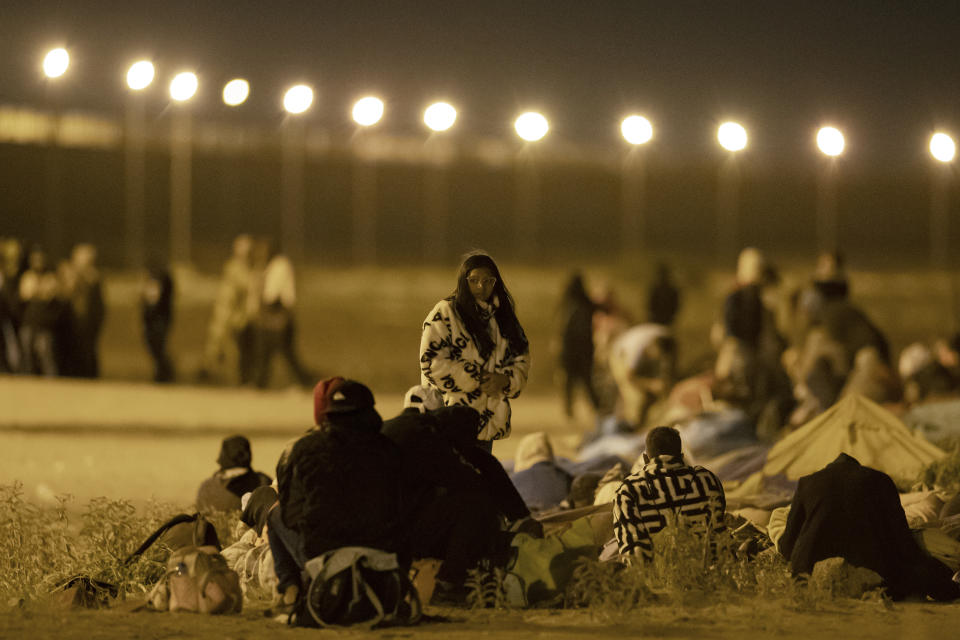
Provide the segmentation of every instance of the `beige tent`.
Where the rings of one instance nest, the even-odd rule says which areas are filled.
[[[943,451],[920,436],[914,434],[894,415],[877,404],[859,395],[851,395],[845,397],[832,407],[772,446],[761,474],[767,477],[782,474],[793,480],[820,470],[835,459],[842,452],[856,458],[861,464],[883,471],[895,479],[915,477],[927,464],[946,455]]]

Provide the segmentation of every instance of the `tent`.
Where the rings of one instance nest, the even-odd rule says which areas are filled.
[[[922,437],[911,432],[899,418],[877,404],[859,395],[854,394],[844,397],[829,409],[775,444],[769,453],[761,474],[768,477],[780,474],[791,480],[816,472],[831,462],[842,452],[852,456],[862,464],[882,471],[895,479],[912,479],[928,464],[945,456],[945,452]]]

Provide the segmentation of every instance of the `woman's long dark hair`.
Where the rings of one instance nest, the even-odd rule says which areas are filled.
[[[448,299],[453,301],[455,310],[478,347],[481,357],[488,358],[493,351],[494,343],[467,281],[467,277],[472,270],[479,268],[488,268],[496,279],[491,300],[495,295],[499,302],[494,315],[501,334],[507,341],[510,349],[514,354],[522,354],[528,352],[529,346],[527,338],[516,316],[513,299],[506,287],[495,263],[489,255],[481,252],[474,252],[466,255],[458,270],[456,289]]]

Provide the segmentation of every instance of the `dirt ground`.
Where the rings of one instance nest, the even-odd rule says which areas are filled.
[[[121,611],[29,612],[16,611],[0,615],[0,638],[60,639],[64,638],[154,640],[169,638],[251,640],[257,638],[307,638],[347,636],[353,638],[442,638],[446,640],[479,640],[483,638],[534,640],[545,638],[625,638],[721,640],[742,640],[746,638],[770,638],[806,640],[813,638],[842,638],[849,640],[888,638],[901,640],[954,638],[960,621],[960,605],[900,604],[887,607],[879,603],[848,602],[813,612],[800,612],[770,603],[750,603],[694,608],[651,607],[612,619],[600,618],[586,610],[477,611],[428,608],[428,614],[445,616],[446,621],[425,623],[415,627],[368,630],[324,630],[288,628],[263,617],[262,609],[250,608],[239,616],[212,617],[195,614],[127,613]]]

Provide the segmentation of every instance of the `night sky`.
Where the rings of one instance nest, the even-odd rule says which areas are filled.
[[[617,126],[622,116],[637,110],[655,121],[657,151],[668,155],[716,153],[713,130],[722,118],[738,118],[751,132],[751,152],[772,162],[809,158],[815,127],[829,120],[847,133],[849,162],[918,162],[924,157],[927,138],[938,126],[960,134],[960,2],[810,1],[723,2],[586,0],[441,2],[431,0],[262,2],[209,0],[100,2],[85,0],[58,3],[0,0],[0,104],[41,104],[52,90],[63,103],[105,113],[118,112],[123,102],[125,69],[136,57],[151,56],[159,70],[151,98],[162,105],[168,79],[177,69],[193,67],[200,77],[202,94],[194,108],[213,118],[227,109],[218,103],[221,83],[234,76],[248,77],[254,91],[242,117],[266,123],[279,118],[282,89],[296,81],[310,82],[319,93],[310,121],[333,128],[346,126],[352,100],[372,91],[387,100],[386,130],[417,131],[421,109],[435,98],[446,98],[460,108],[459,127],[481,135],[508,136],[513,118],[523,109],[540,108],[551,121],[553,136],[596,147],[620,144]],[[72,51],[71,75],[55,88],[45,88],[38,66],[46,48],[63,43]]]

